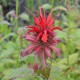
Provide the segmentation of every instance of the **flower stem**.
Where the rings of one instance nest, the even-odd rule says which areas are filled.
[[[17,34],[18,26],[18,18],[19,6],[19,0],[16,0],[16,25],[15,30]],[[20,56],[19,51],[18,53],[17,64],[17,68],[19,66]]]
[[[16,25],[15,29],[17,32],[18,26],[18,18],[19,6],[19,0],[16,0]]]
[[[68,25],[67,38],[67,53],[68,51],[67,56],[67,63],[69,66],[69,60],[70,48],[70,30],[71,30],[70,26],[70,22],[68,20]],[[68,19],[70,19],[69,16]]]
[[[70,38],[68,33],[68,41],[67,42],[68,46],[66,47],[68,47],[67,52],[68,50],[67,57],[67,63],[69,66],[69,59],[70,47]]]
[[[54,0],[52,0],[52,9],[54,6]]]

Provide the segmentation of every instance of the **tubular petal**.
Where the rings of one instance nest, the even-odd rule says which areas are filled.
[[[50,27],[51,27],[54,22],[54,19],[51,19],[47,26]]]
[[[62,30],[62,27],[61,29],[58,25],[58,28],[57,26],[52,28],[51,27],[50,31],[57,30]]]
[[[53,50],[57,57],[61,56],[60,55],[60,49],[53,46],[51,46],[49,47]]]
[[[22,57],[26,56],[32,53],[37,46],[35,45],[30,45],[30,47],[29,45],[27,49],[22,51],[21,54]]]
[[[40,53],[40,52],[42,49],[41,45],[40,47],[39,45],[35,50],[35,55],[39,53]]]
[[[47,18],[47,23],[52,19],[52,15],[53,9],[52,9]]]
[[[47,41],[47,36],[48,38],[47,31],[45,30],[43,35],[41,39],[45,44]]]
[[[42,9],[41,7],[40,10],[40,17],[43,18]]]
[[[26,37],[25,35],[25,39],[31,42],[35,42],[35,38],[31,35],[27,35]]]
[[[36,39],[38,41],[42,34],[43,33],[39,33]]]
[[[50,59],[52,59],[52,55],[50,53],[50,49],[46,47],[45,48],[45,52]]]

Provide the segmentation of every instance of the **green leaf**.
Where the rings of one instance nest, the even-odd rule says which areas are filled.
[[[43,4],[42,7],[42,8],[47,9],[51,9],[53,7],[51,5],[46,3],[47,4]]]
[[[10,15],[11,16],[15,15],[15,10],[13,10],[9,11],[6,15],[7,18],[8,20]]]
[[[52,67],[50,73],[49,79],[47,80],[65,80],[63,76],[62,77],[63,73],[62,70],[58,67]]]
[[[74,53],[76,54],[69,55],[69,64],[71,65],[77,62],[78,60],[78,53]],[[67,64],[67,58],[65,58],[61,60],[57,63],[62,64]]]
[[[72,36],[76,36],[73,38],[80,39],[80,29],[75,29],[77,30],[72,30],[75,32],[70,35]]]
[[[3,50],[0,55],[1,60],[3,58],[9,57],[14,51],[13,47],[12,49]]]
[[[10,57],[10,55],[11,55],[18,52],[18,46],[14,43],[10,41],[6,43],[5,47],[6,49],[1,52],[0,56],[1,60],[3,58]]]
[[[69,56],[69,64],[68,66],[67,63],[67,58],[63,58],[63,59],[56,63],[52,63],[52,66],[56,66],[60,68],[61,69],[68,69],[66,68],[70,67],[70,65],[75,64],[78,60],[78,53],[76,53]]]
[[[3,15],[2,6],[0,4],[0,21],[4,20],[3,19]]]
[[[80,15],[79,9],[75,7],[72,8],[72,9],[68,11],[68,17],[73,20],[78,19],[77,18],[79,14]],[[73,18],[74,16],[74,19]]]
[[[0,62],[0,72],[4,72],[2,71],[6,68],[4,68],[4,64]]]
[[[8,49],[12,49],[12,48],[16,50],[17,48],[17,44],[13,42],[10,41],[6,43],[5,47]]]
[[[67,34],[66,32],[57,30],[56,33],[57,31],[57,37],[60,38],[64,38],[68,35]]]
[[[6,25],[10,25],[12,24],[7,21],[3,20],[4,21],[0,21],[0,24]]]
[[[67,12],[67,9],[63,6],[57,6],[59,7],[54,7],[54,11],[58,10],[62,10],[66,12]]]
[[[29,55],[25,57],[21,58],[20,62],[21,61],[25,61],[28,65],[28,63],[34,64],[35,61],[39,61],[38,60],[34,55],[35,54],[30,54],[32,55]],[[34,57],[35,57],[35,58],[34,59]]]
[[[15,60],[9,59],[5,59],[7,58],[3,59],[0,61],[0,62],[4,64],[14,64],[15,62]]]
[[[19,78],[23,78],[26,77],[26,80],[29,80],[33,78],[33,80],[34,80],[34,74],[32,70],[28,68],[16,68],[18,69],[14,69],[10,71],[8,72],[10,73],[6,73],[6,74],[3,78],[3,80],[10,80],[15,79],[15,80]]]
[[[35,80],[44,80],[41,76],[37,76]]]
[[[23,14],[19,15],[20,18],[27,21],[30,21],[29,15],[25,13],[21,13]]]
[[[10,36],[18,36],[14,33],[10,33],[6,35],[0,40],[0,43],[4,41],[4,40]]]
[[[33,55],[29,55],[29,56],[22,58],[21,61],[27,61],[27,63],[34,63],[34,56]]]

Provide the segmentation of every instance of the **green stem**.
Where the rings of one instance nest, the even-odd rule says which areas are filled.
[[[70,47],[70,42],[69,33],[68,35],[68,39],[67,44],[68,44],[67,48],[68,46],[67,50],[68,54],[67,52],[67,63],[69,66],[69,59]]]
[[[67,3],[68,9],[69,11],[71,8],[70,0],[67,0],[68,5]]]
[[[67,40],[67,53],[68,51],[67,56],[67,63],[69,66],[69,60],[70,48],[70,24],[69,26],[70,22],[68,20],[68,28],[67,37],[68,35]],[[69,17],[68,18],[69,20]]]
[[[71,30],[70,23],[71,25],[70,21],[71,19],[68,13],[68,26],[67,37],[68,35],[67,40],[67,52],[68,50],[67,57],[67,63],[69,66],[69,60],[70,48],[70,34]],[[69,12],[71,8],[70,1],[68,0],[65,1],[69,3],[67,4],[68,8],[68,10]]]
[[[54,0],[52,0],[52,9],[54,6]]]
[[[17,32],[18,26],[18,18],[19,6],[19,0],[16,0],[16,25],[15,29]]]
[[[65,6],[67,4],[67,0],[65,0],[64,3]]]
[[[19,7],[19,0],[16,0],[16,25],[15,30],[17,34],[18,27],[18,19]],[[19,52],[20,54],[20,50],[18,53],[17,64],[17,68],[19,66],[20,56]],[[17,36],[18,36],[19,35],[17,35]]]

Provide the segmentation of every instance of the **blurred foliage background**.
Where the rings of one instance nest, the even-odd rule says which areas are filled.
[[[54,10],[53,15],[54,17],[57,13],[58,14],[55,22],[55,25],[61,26],[63,30],[64,31],[56,31],[57,33],[57,37],[61,39],[63,41],[57,45],[62,51],[61,56],[60,58],[56,58],[56,57],[53,53],[53,57],[54,57],[52,61],[48,59],[47,62],[51,67],[50,75],[48,80],[80,80],[80,0],[0,0],[0,80],[46,80],[46,79],[43,75],[39,74],[39,75],[33,73],[33,70],[32,70],[28,68],[28,64],[35,64],[33,63],[39,60],[32,55],[22,58],[20,57],[20,53],[22,49],[26,48],[26,47],[28,44],[29,43],[22,38],[22,37],[26,31],[26,26],[30,24],[33,24],[33,17],[31,16],[31,12],[32,13],[36,15],[36,11],[39,11],[39,7],[43,7],[47,12],[47,15],[53,7]],[[60,12],[60,13],[57,12],[61,11]]]

